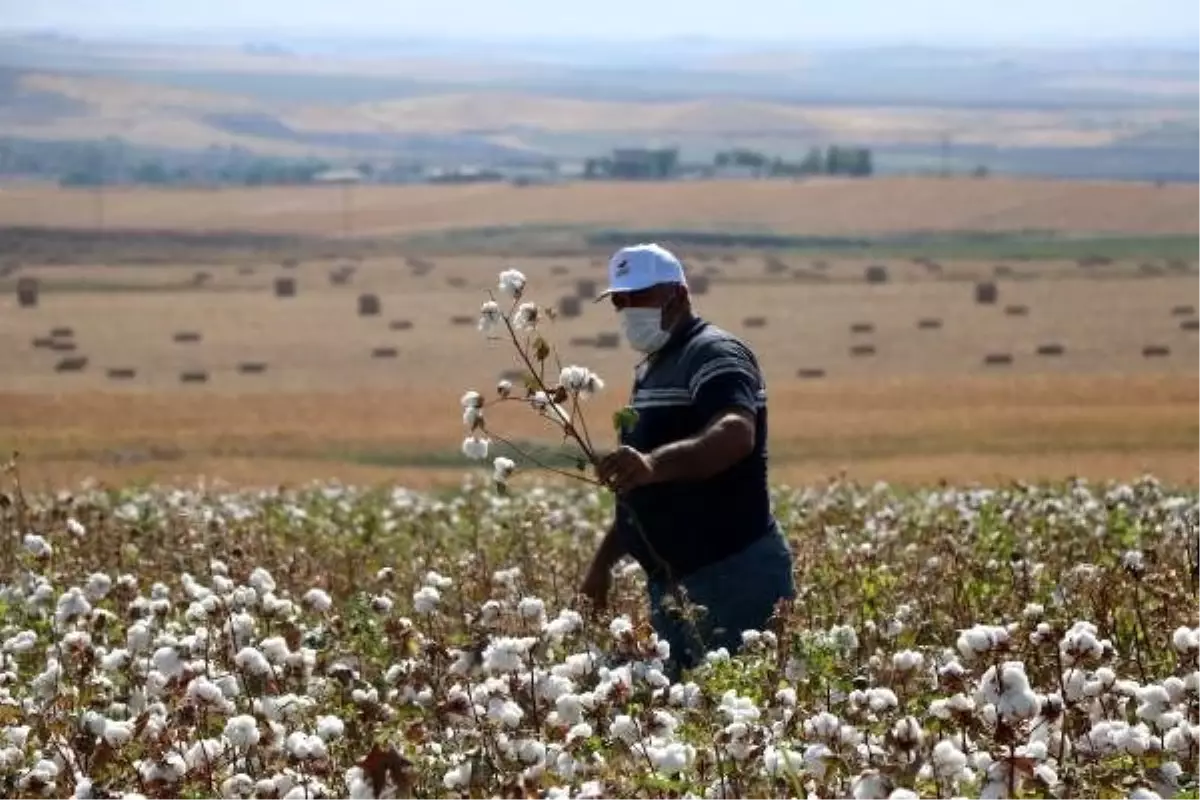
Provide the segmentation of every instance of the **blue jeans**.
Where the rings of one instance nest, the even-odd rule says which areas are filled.
[[[707,652],[723,647],[733,656],[742,646],[741,633],[746,630],[764,630],[778,600],[795,598],[791,551],[781,533],[777,528],[743,550],[719,562],[701,568],[680,581],[689,603],[705,607],[706,611],[695,610],[697,617],[692,624],[681,616],[676,598],[665,581],[650,581],[648,587],[652,624],[658,636],[670,643],[671,654],[667,676],[673,681],[678,680],[681,668],[693,668],[701,662]]]

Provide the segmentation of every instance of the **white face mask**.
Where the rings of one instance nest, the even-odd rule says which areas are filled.
[[[634,307],[621,309],[619,313],[624,335],[630,346],[637,351],[648,354],[657,351],[668,341],[670,333],[662,328],[662,309]]]

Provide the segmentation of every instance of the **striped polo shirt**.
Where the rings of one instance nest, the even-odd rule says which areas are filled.
[[[636,424],[621,434],[620,442],[646,453],[662,445],[699,434],[719,412],[739,406],[755,413],[756,441],[753,452],[723,472],[704,480],[655,483],[632,490],[624,498],[657,557],[653,555],[624,508],[617,508],[617,531],[626,550],[646,571],[651,581],[667,578],[660,561],[668,564],[670,576],[677,579],[736,553],[776,528],[770,505],[767,471],[767,410],[765,381],[753,351],[737,337],[697,317],[675,332],[664,347],[637,367],[630,403],[638,413]]]

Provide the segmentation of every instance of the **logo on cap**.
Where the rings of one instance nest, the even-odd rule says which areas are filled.
[[[615,267],[614,274],[619,277],[628,274],[629,270],[629,265],[627,260],[623,260]]]

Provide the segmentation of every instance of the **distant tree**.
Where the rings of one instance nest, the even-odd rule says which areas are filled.
[[[851,175],[858,177],[869,177],[873,172],[873,167],[871,151],[866,148],[855,148],[849,152],[847,172]]]
[[[805,158],[801,162],[799,167],[801,174],[822,174],[825,170],[825,161],[821,149],[817,147],[813,147],[809,151]]]
[[[99,171],[84,169],[75,169],[64,174],[59,181],[60,185],[67,187],[86,187],[99,186],[104,183],[104,177]]]
[[[678,162],[678,149],[676,148],[658,150],[654,152],[652,158],[652,162],[653,177],[664,179],[671,177],[675,174]]]
[[[844,167],[844,161],[841,147],[834,145],[829,145],[826,151],[824,163],[825,165],[825,174],[834,175],[842,174]]]
[[[159,185],[169,183],[170,179],[168,172],[161,162],[157,161],[148,161],[139,165],[133,170],[132,177],[136,183]]]

